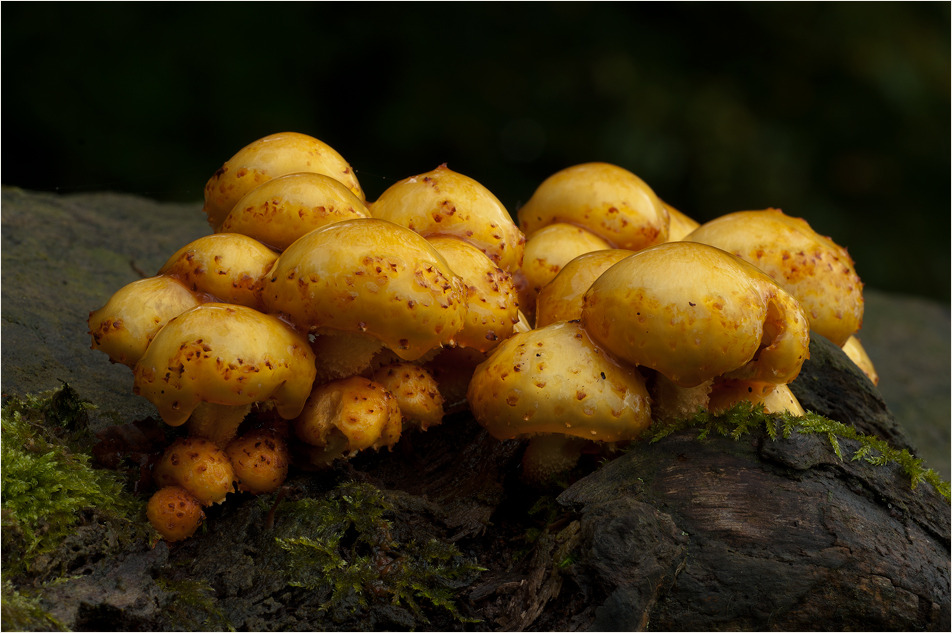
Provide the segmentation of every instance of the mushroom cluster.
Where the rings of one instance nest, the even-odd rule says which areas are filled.
[[[392,448],[409,431],[422,432],[442,423],[446,409],[468,405],[477,421],[497,438],[530,437],[523,462],[526,479],[539,482],[572,466],[582,451],[637,439],[652,421],[691,416],[701,407],[719,411],[742,399],[763,403],[768,410],[802,411],[787,387],[806,357],[811,326],[855,356],[863,351],[853,335],[862,318],[862,286],[844,249],[814,233],[805,222],[773,210],[733,214],[702,226],[663,202],[639,177],[613,164],[593,163],[568,168],[547,179],[518,213],[519,227],[503,204],[482,184],[445,166],[397,182],[369,203],[352,169],[334,149],[303,134],[285,133],[264,137],[239,151],[207,181],[204,210],[213,233],[181,248],[152,277],[128,284],[88,317],[92,346],[133,370],[135,392],[154,404],[164,422],[189,432],[168,447],[153,471],[159,489],[147,507],[150,521],[167,541],[188,538],[204,519],[203,507],[222,502],[231,492],[270,493],[281,487],[292,463],[313,471],[368,449]]]

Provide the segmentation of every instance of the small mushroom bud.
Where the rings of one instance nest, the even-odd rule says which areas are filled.
[[[444,412],[443,401],[437,383],[431,373],[424,368],[410,363],[396,363],[381,368],[374,373],[373,380],[381,385],[394,396],[402,416],[404,428],[413,427],[425,431],[430,427],[441,424]]]
[[[153,469],[153,475],[159,486],[179,486],[187,491],[205,506],[224,501],[226,495],[234,490],[235,478],[233,467],[227,455],[212,442],[203,438],[181,438],[170,445]]]
[[[255,286],[270,270],[278,255],[259,242],[244,235],[224,233],[202,237],[190,243],[172,255],[159,271],[160,275],[175,277],[194,291],[212,295],[216,301],[258,308],[258,300],[255,294]]]
[[[605,240],[612,247],[634,251],[667,241],[670,222],[667,211],[650,187],[634,174],[622,168],[604,163],[588,163],[567,168],[551,176],[540,185],[527,203],[518,210],[519,225],[529,237],[544,227],[557,222],[564,222],[583,227]]]
[[[311,231],[331,223],[345,220],[368,217],[369,212],[364,203],[339,181],[323,174],[303,172],[284,175],[265,182],[249,192],[237,202],[217,232],[243,234],[280,251],[285,249],[298,238]]]
[[[238,490],[261,494],[275,492],[286,479],[290,463],[290,456],[286,442],[276,432],[266,429],[256,429],[232,440],[227,446],[225,450],[233,466],[238,482]]]
[[[295,434],[305,442],[322,450],[311,453],[312,462],[329,465],[336,457],[351,457],[361,450],[372,448],[376,450],[385,446],[391,450],[399,439],[402,429],[401,414],[395,397],[380,384],[359,376],[355,376],[319,385],[313,390],[302,412],[294,421]]]
[[[311,172],[324,174],[341,182],[361,200],[366,198],[351,167],[333,148],[319,140],[303,134],[286,132],[267,136],[252,143],[242,149],[230,159],[210,178],[205,187],[205,204],[203,211],[207,214],[209,224],[214,230],[220,226],[239,200],[254,188],[273,178],[295,172]]]
[[[125,286],[115,293],[103,307],[90,313],[88,323],[92,340],[92,349],[97,349],[107,354],[111,361],[134,367],[145,352],[155,335],[168,321],[182,313],[201,304],[203,298],[188,290],[180,281],[167,277],[159,276],[135,281]]]
[[[166,486],[157,491],[149,500],[146,511],[147,517],[152,525],[166,541],[175,542],[183,540],[193,535],[204,518],[202,507],[196,498],[183,488],[179,486]]]
[[[473,179],[453,171],[442,165],[432,171],[402,180],[388,188],[371,207],[373,217],[396,223],[408,228],[427,238],[438,236],[456,237],[472,244],[485,253],[497,266],[510,273],[521,267],[525,238],[502,203],[485,187]]]

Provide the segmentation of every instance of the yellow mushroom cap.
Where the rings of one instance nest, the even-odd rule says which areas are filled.
[[[679,385],[690,388],[717,376],[782,384],[793,381],[809,353],[809,324],[797,301],[762,272],[737,257],[713,247],[691,242],[671,242],[640,251],[612,266],[593,283],[585,296],[581,322],[595,341],[624,361],[657,370]]]
[[[202,522],[204,515],[201,505],[196,498],[183,488],[179,486],[167,486],[157,491],[150,499],[147,505],[146,514],[150,522],[166,541],[173,542],[183,540],[193,535]]]
[[[433,348],[452,343],[464,323],[466,308],[462,281],[450,268],[445,259],[421,236],[406,228],[383,220],[368,218],[334,223],[305,235],[284,251],[262,285],[262,300],[269,311],[282,313],[303,329],[319,330],[322,335],[328,332],[363,332],[380,340],[405,360],[415,360]]]
[[[864,307],[862,292],[863,285],[846,250],[829,239],[816,233],[805,220],[788,216],[776,208],[760,211],[745,211],[728,214],[704,224],[684,239],[712,245],[734,254],[764,271],[799,301],[810,319],[811,328],[840,346],[861,327]]]
[[[543,227],[556,222],[565,222],[584,227],[608,242],[611,247],[636,250],[667,241],[669,222],[668,213],[651,188],[634,174],[620,167],[605,163],[587,163],[567,168],[551,176],[541,184],[527,203],[518,210],[519,225],[527,235],[531,235]]]
[[[518,307],[511,275],[499,268],[480,250],[467,242],[452,237],[434,237],[427,240],[441,254],[455,273],[461,277],[466,293],[466,303],[467,307],[465,325],[456,338],[456,344],[465,347],[472,347],[484,352],[494,348],[500,341],[509,337],[518,318]]]
[[[181,486],[205,506],[224,501],[226,495],[234,490],[235,477],[233,467],[225,452],[212,442],[203,438],[181,438],[171,444],[153,468],[153,475],[159,486]]]
[[[354,376],[316,386],[301,413],[294,421],[295,432],[300,439],[314,446],[323,447],[333,443],[333,435],[346,439],[342,451],[352,455],[358,451],[369,448],[392,447],[399,439],[402,429],[402,417],[395,397],[380,384],[360,376]]]
[[[607,442],[635,439],[650,423],[650,407],[643,377],[635,368],[618,363],[597,346],[577,322],[561,322],[515,335],[500,345],[485,362],[478,366],[471,381],[467,396],[473,415],[497,440],[544,433],[556,433]]]
[[[244,147],[215,172],[205,186],[205,205],[203,210],[208,216],[209,225],[214,229],[220,226],[234,206],[243,196],[262,183],[276,177],[295,172],[311,172],[324,174],[340,181],[362,201],[365,197],[353,170],[338,152],[318,139],[299,133],[285,132],[266,136]]]
[[[268,429],[256,429],[232,440],[227,446],[225,451],[231,462],[239,483],[239,490],[259,494],[275,492],[287,478],[291,458],[286,442],[275,431]]]
[[[584,296],[591,285],[603,272],[618,262],[634,253],[633,251],[618,249],[606,249],[583,254],[568,262],[552,280],[539,293],[536,304],[536,327],[543,327],[554,322],[581,319]]]
[[[439,425],[444,415],[443,400],[437,383],[432,374],[425,368],[409,363],[395,363],[383,367],[374,372],[373,379],[393,395],[401,412],[404,428],[412,424],[425,432],[429,427]]]
[[[867,376],[872,381],[874,385],[878,385],[879,377],[877,372],[871,359],[861,344],[860,340],[854,336],[850,336],[842,348],[846,354]]]
[[[288,420],[299,414],[309,393],[316,373],[314,357],[306,338],[279,319],[243,306],[209,303],[194,308],[173,319],[160,331],[134,370],[134,391],[154,404],[165,422],[173,426],[183,424],[202,401],[225,405],[243,405],[271,399],[275,401],[277,413]]]
[[[133,281],[115,293],[103,307],[90,313],[88,323],[92,340],[91,348],[100,350],[108,355],[112,361],[133,367],[145,352],[153,338],[169,320],[188,310],[201,304],[203,299],[190,291],[178,280],[162,276]]]
[[[400,224],[428,238],[435,236],[451,236],[470,242],[485,253],[498,266],[510,273],[521,265],[525,238],[502,203],[485,187],[473,179],[453,171],[442,165],[432,171],[402,180],[388,188],[372,205],[371,213],[374,217]]]
[[[252,190],[238,201],[216,232],[239,233],[250,237],[279,251],[285,249],[298,238],[311,231],[334,222],[370,216],[363,202],[338,180],[322,174],[305,172],[289,174],[271,179]]]
[[[698,222],[661,200],[663,206],[668,212],[670,218],[668,236],[668,241],[680,241],[700,226]]]
[[[277,258],[277,254],[251,237],[232,233],[224,233],[202,237],[190,243],[173,254],[159,271],[160,275],[176,277],[194,291],[212,295],[217,301],[257,308],[259,303],[255,293],[256,285],[270,270]]]
[[[585,228],[561,222],[557,222],[546,226],[527,237],[522,270],[528,284],[524,298],[525,304],[523,308],[534,314],[538,293],[555,278],[563,266],[578,256],[589,252],[610,249],[609,243]]]

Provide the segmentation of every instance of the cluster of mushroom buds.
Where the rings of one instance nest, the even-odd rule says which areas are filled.
[[[134,370],[134,392],[150,400],[168,425],[187,425],[189,437],[174,441],[153,471],[160,488],[148,505],[149,520],[168,541],[186,538],[201,524],[203,507],[220,502],[236,488],[254,493],[272,492],[282,485],[292,459],[306,468],[320,468],[365,449],[392,448],[408,429],[423,431],[441,423],[446,409],[468,403],[477,421],[497,438],[533,437],[523,462],[527,479],[540,480],[571,465],[592,441],[613,443],[636,439],[653,419],[675,418],[749,399],[774,409],[802,411],[785,385],[795,378],[807,354],[810,326],[843,345],[861,324],[861,284],[844,249],[815,234],[806,223],[773,210],[732,215],[702,226],[660,201],[643,181],[620,167],[598,163],[571,167],[547,179],[518,214],[529,242],[500,201],[483,185],[444,166],[397,182],[370,204],[347,161],[325,143],[298,133],[281,133],[262,138],[239,151],[206,183],[204,209],[214,233],[184,246],[152,277],[126,285],[88,319],[93,346]],[[259,427],[235,437],[252,408]]]

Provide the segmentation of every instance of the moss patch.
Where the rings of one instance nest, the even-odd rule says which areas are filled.
[[[703,439],[712,433],[737,439],[742,436],[763,430],[774,440],[779,437],[788,438],[795,432],[800,434],[823,435],[828,439],[837,457],[842,460],[845,456],[840,441],[845,439],[859,442],[859,447],[849,458],[854,461],[863,460],[873,465],[897,464],[910,479],[910,485],[914,489],[921,483],[927,482],[948,501],[950,500],[950,483],[942,480],[936,472],[923,466],[923,460],[915,457],[905,449],[900,450],[891,446],[884,440],[861,433],[849,425],[809,412],[804,416],[795,416],[787,412],[767,414],[762,405],[754,405],[748,402],[740,402],[722,414],[716,415],[702,409],[694,418],[653,426],[650,442],[655,442],[676,432],[692,428],[699,429],[699,439]]]

